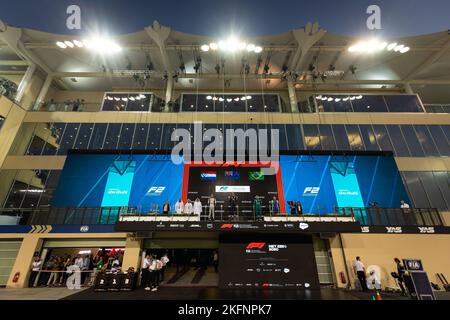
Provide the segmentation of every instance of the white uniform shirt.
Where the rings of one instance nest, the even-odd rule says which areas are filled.
[[[81,268],[83,268],[84,264],[84,259],[82,258],[78,258],[76,259],[74,264]]]
[[[168,257],[167,256],[163,256],[161,259],[161,260],[163,264],[163,266],[167,266],[165,265],[170,261]]]
[[[143,263],[143,267],[141,268],[145,269],[149,268],[150,264],[150,260],[146,258],[145,258]]]
[[[175,205],[175,209],[177,214],[182,214],[184,210],[184,206],[183,202],[177,201]]]
[[[189,215],[193,213],[193,207],[192,203],[186,203],[185,207],[184,208],[184,212],[185,214],[189,214]]]
[[[359,271],[363,271],[364,273],[365,268],[364,264],[360,261],[358,261],[358,260],[354,262],[354,266],[357,272]]]
[[[32,264],[32,271],[39,271],[42,263],[42,261],[38,260],[40,261],[34,261]]]
[[[195,215],[199,215],[199,217],[202,211],[202,203],[199,201],[195,201],[194,204],[194,213]]]
[[[410,208],[409,204],[405,203],[403,204],[401,204],[401,208],[404,209],[409,209]]]
[[[155,259],[153,259],[150,265],[149,270],[153,271],[157,270],[157,265],[159,260]]]

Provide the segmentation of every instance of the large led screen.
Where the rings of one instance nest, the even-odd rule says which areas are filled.
[[[268,214],[270,201],[275,195],[280,201],[280,213],[290,214],[290,202],[301,202],[304,214],[325,214],[335,212],[335,207],[366,207],[375,202],[382,208],[398,208],[401,200],[409,201],[399,172],[393,157],[389,155],[280,155],[280,169],[276,175],[267,174],[261,165],[255,164],[213,166],[204,164],[173,164],[170,155],[87,153],[72,153],[68,156],[52,203],[54,207],[137,207],[141,213],[157,210],[161,211],[163,203],[168,200],[172,207],[179,198],[194,200],[199,197],[205,206],[209,195],[214,193],[220,206],[226,211],[227,201],[232,194],[237,196],[240,214],[249,217],[253,216],[253,201],[255,197],[260,198],[263,212]]]
[[[311,236],[290,235],[260,234],[245,235],[225,234],[220,237],[219,252],[219,286],[223,288],[259,288],[263,289],[272,288],[309,289],[319,289],[319,282],[312,240]]]
[[[177,165],[172,163],[170,156],[164,155],[149,155],[85,154],[70,154],[67,158],[53,202],[53,207],[117,207],[124,206],[137,207],[142,212],[148,212],[156,208],[160,210],[166,200],[172,205],[180,198],[182,185],[183,169],[183,164]]]
[[[280,161],[286,206],[288,208],[287,202],[300,202],[303,207],[304,213],[319,214],[334,212],[335,207],[367,207],[376,202],[379,207],[390,208],[400,207],[400,200],[408,201],[408,197],[403,184],[402,179],[393,157],[389,155],[354,155],[350,156],[310,155],[295,156],[291,155],[280,155]]]

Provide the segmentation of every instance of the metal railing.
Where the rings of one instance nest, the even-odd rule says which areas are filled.
[[[437,209],[429,208],[411,208],[407,209],[395,208],[381,208],[377,207],[367,208],[358,208],[351,207],[347,208],[336,208],[336,213],[350,214],[354,215],[356,219],[361,225],[390,226],[443,226],[444,224],[439,212]]]
[[[142,207],[93,207],[71,208],[58,208],[44,207],[32,209],[0,209],[0,225],[114,225],[121,215],[165,217],[184,217],[197,215],[178,214],[171,212],[163,215],[160,210],[144,211]],[[444,226],[443,221],[438,210],[429,208],[425,209],[413,208],[409,209],[389,208],[335,208],[334,212],[327,214],[299,214],[293,215],[287,214],[291,217],[351,217],[362,225],[389,226]],[[272,212],[267,206],[263,206],[260,212],[256,212],[253,206],[232,208],[225,205],[219,205],[215,210],[214,221],[255,221],[262,220],[266,217],[287,217],[283,214]],[[203,206],[200,220],[209,220],[209,210],[208,206]]]

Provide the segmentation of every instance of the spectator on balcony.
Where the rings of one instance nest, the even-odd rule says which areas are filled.
[[[200,219],[202,211],[202,204],[199,198],[197,198],[194,203],[193,209],[194,211],[194,215],[198,216],[199,218]]]
[[[64,103],[64,110],[65,112],[69,111],[69,108],[70,110],[72,104],[70,100],[66,100]]]
[[[407,203],[403,200],[401,200],[400,203],[400,208],[403,209],[409,209],[410,207],[408,203]]]
[[[54,100],[55,99],[51,99],[48,105],[48,110],[49,112],[53,112],[56,111],[56,104]]]
[[[170,206],[170,205],[168,201],[166,201],[163,206],[163,213],[164,215],[168,215],[169,214],[171,209]]]
[[[78,99],[73,103],[73,107],[72,111],[76,111],[75,112],[79,111],[80,103],[81,105],[80,99]]]
[[[175,207],[176,214],[183,214],[184,210],[184,205],[182,199],[180,199],[176,202]]]
[[[80,112],[84,111],[85,107],[85,100],[83,99],[82,98],[80,104],[79,102],[78,111]]]

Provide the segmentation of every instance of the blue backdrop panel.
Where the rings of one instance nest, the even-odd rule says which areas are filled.
[[[140,207],[143,212],[150,210],[151,206],[158,205],[160,209],[165,201],[169,201],[172,206],[181,196],[183,165],[175,165],[166,155],[132,155],[94,154],[73,154],[68,156],[52,203],[54,207],[84,207],[133,206]]]
[[[410,201],[409,199],[393,156],[374,156],[370,155],[346,156],[312,155],[297,156],[289,155],[281,155],[280,160],[285,198],[286,202],[291,201],[301,201],[305,213],[323,214],[333,212],[335,207],[366,207],[372,202],[377,202],[380,207],[391,208],[399,207],[400,200]]]

